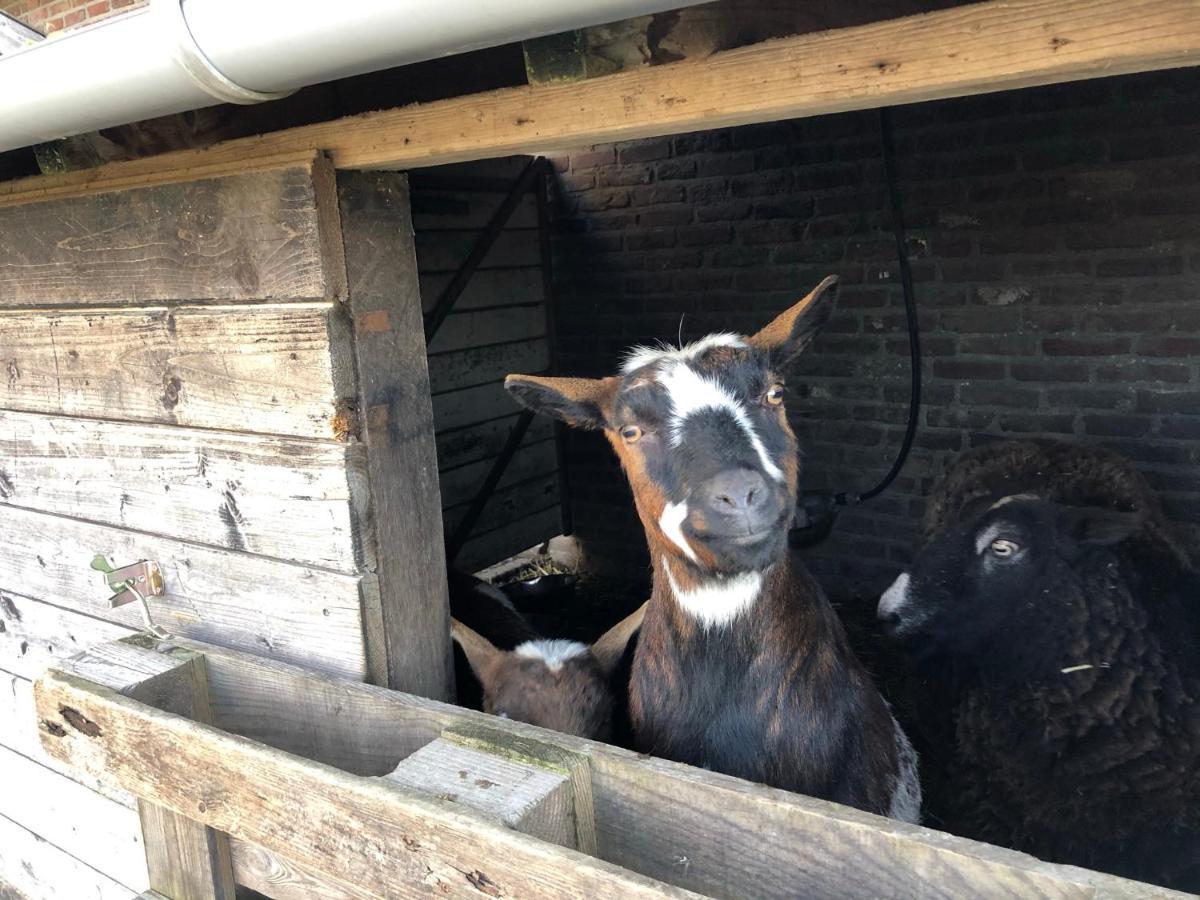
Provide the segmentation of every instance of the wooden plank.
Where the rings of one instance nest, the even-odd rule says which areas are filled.
[[[92,617],[77,611],[30,599],[15,593],[0,590],[0,669],[32,680],[55,661],[79,652],[95,644],[118,640],[134,631],[128,626]]]
[[[157,710],[67,673],[51,672],[36,685],[39,715],[49,723],[43,737],[52,755],[93,772],[106,772],[139,795],[181,813],[186,811],[209,826],[288,857],[384,897],[427,897],[431,892],[450,897],[507,896],[569,896],[603,898],[687,897],[693,895],[573,851],[494,825],[447,802],[415,796],[381,780],[362,778]],[[197,797],[219,798],[219,802],[197,803]],[[160,751],[165,745],[172,748],[166,759]]]
[[[0,505],[0,533],[7,535],[5,552],[0,554],[0,588],[36,599],[52,598],[60,605],[140,628],[143,622],[136,602],[110,611],[105,604],[109,593],[101,575],[89,567],[93,556],[102,554],[119,566],[147,558],[159,562],[165,580],[166,594],[151,601],[156,623],[167,630],[361,679],[367,675],[362,635],[362,595],[370,580],[169,539]]]
[[[546,306],[538,304],[453,313],[447,317],[429,345],[429,352],[437,354],[514,341],[543,337],[547,331]]]
[[[375,534],[382,552],[377,552],[378,615],[366,619],[368,651],[385,666],[373,676],[390,686],[442,699],[453,695],[453,672],[436,453],[422,317],[406,177],[394,173],[351,174],[338,177],[338,193],[345,244],[350,306],[355,325],[354,351],[359,378]]]
[[[149,635],[140,635],[123,641],[105,643],[61,662],[61,670],[153,705],[159,709],[200,722],[212,721],[203,655],[196,652],[164,644]],[[151,889],[172,900],[234,900],[235,888],[227,836],[190,819],[184,812],[170,810],[139,796],[137,810],[145,846],[145,860]]]
[[[438,738],[404,758],[393,771],[382,777],[416,794],[443,799],[467,808],[498,824],[561,846],[576,847],[574,796],[569,775],[522,761],[512,759]]]
[[[553,441],[545,439],[537,442],[525,441],[513,457],[497,487],[502,489],[530,478],[556,471],[557,458]],[[471,502],[492,466],[493,460],[489,459],[439,473],[443,508]]]
[[[1200,61],[1200,4],[1187,0],[992,0],[938,12],[764,42],[698,59],[628,71],[586,81],[511,88],[394,109],[227,142],[203,151],[186,151],[152,159],[111,164],[92,178],[116,181],[189,165],[215,165],[309,149],[327,150],[336,168],[420,167],[520,153],[560,151],[600,143],[924,101],[1098,77],[1195,65]],[[68,175],[0,184],[0,196],[75,187]]]
[[[42,747],[38,735],[37,720],[31,681],[0,668],[0,745],[24,757],[90,789],[123,806],[134,809],[135,797],[122,789],[65,765],[47,755]]]
[[[353,373],[348,363],[349,342],[339,306],[323,303],[222,308],[59,311],[11,311],[0,314],[0,406],[16,410],[154,422],[318,438],[344,438],[349,427],[345,401],[354,396]]]
[[[437,394],[494,381],[502,381],[504,376],[512,372],[535,374],[545,371],[549,367],[550,349],[547,338],[536,339],[472,348],[430,356],[428,360],[432,392]]]
[[[556,471],[552,469],[547,473],[516,483],[505,489],[496,491],[484,507],[472,531],[473,534],[482,534],[494,529],[508,526],[519,519],[549,508],[557,508],[560,501],[559,482]],[[447,533],[452,533],[464,516],[469,503],[442,510]]]
[[[209,432],[184,428],[90,420],[0,410],[0,502],[35,510],[56,513],[348,572],[358,572],[370,565],[374,546],[367,533],[365,449],[362,445]]]
[[[463,546],[455,563],[471,571],[493,565],[560,534],[561,530],[561,510],[556,506],[507,523],[501,527],[488,532],[474,535]]]
[[[794,897],[1062,897],[1071,898],[1179,896],[1160,889],[1072,867],[1043,863],[1029,856],[695,768],[641,756],[625,750],[419,698],[310,673],[299,668],[185,641],[184,645],[205,652],[216,722],[224,729],[304,756],[319,740],[330,763],[348,771],[380,775],[390,751],[396,759],[449,731],[473,726],[501,731],[589,759],[601,859],[715,896]]]
[[[518,414],[514,414],[458,428],[440,430],[437,435],[437,444],[439,464],[442,468],[447,469],[495,456],[501,451]],[[553,437],[552,421],[545,417],[535,417],[526,434],[525,441],[529,443]]]
[[[475,308],[543,302],[544,298],[541,268],[526,267],[522,268],[488,269],[477,272],[470,280],[453,308],[459,312]],[[427,312],[434,307],[438,298],[453,277],[452,273],[420,274],[420,285],[423,307]]]
[[[486,226],[505,198],[506,193],[484,193],[460,191],[440,191],[424,190],[414,187],[412,193],[412,213],[414,230],[418,235],[431,232],[482,229]],[[521,199],[508,220],[507,227],[514,229],[537,228],[536,196],[531,194]],[[519,170],[513,177],[514,181],[521,174]]]
[[[0,815],[0,897],[34,900],[129,900],[135,890],[85,864],[26,828]]]
[[[434,424],[438,433],[448,429],[464,427],[519,411],[518,405],[504,389],[502,382],[495,382],[432,397]]]
[[[167,301],[340,298],[345,290],[340,270],[324,262],[311,166],[302,166],[42,202],[0,209],[0,232],[6,236],[0,248],[0,308],[60,304],[143,304]]]
[[[415,237],[418,268],[422,274],[445,272],[453,273],[461,266],[478,242],[481,232],[476,230],[445,230],[434,232],[418,232]],[[539,263],[537,229],[505,230],[500,233],[478,267],[482,270],[494,268],[527,267]]]
[[[236,881],[240,885],[247,887],[275,900],[368,900],[375,895],[352,884],[336,881],[323,873],[297,864],[281,855],[243,841],[231,840],[231,851]]]
[[[135,891],[148,886],[144,849],[137,813],[55,772],[4,748],[0,748],[0,769],[4,774],[4,790],[0,791],[0,815],[30,831],[87,865]],[[111,776],[92,771],[89,775],[111,781]]]

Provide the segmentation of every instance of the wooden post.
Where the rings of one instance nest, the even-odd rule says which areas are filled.
[[[381,684],[438,700],[454,696],[442,522],[432,408],[407,178],[404,174],[387,172],[344,172],[337,176],[350,308],[354,326],[354,345],[378,559],[379,609],[374,617],[368,616],[368,655],[383,668],[374,677]]]
[[[62,669],[168,712],[202,722],[212,722],[204,659],[199,653],[162,643],[147,635],[136,635],[123,641],[100,645],[60,664]],[[235,900],[235,887],[228,836],[165,808],[139,798],[138,809],[145,844],[150,890],[145,896],[155,896],[154,891],[171,900]]]

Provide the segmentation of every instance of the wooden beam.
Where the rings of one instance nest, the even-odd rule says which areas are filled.
[[[323,149],[338,169],[411,168],[514,154],[564,150],[599,143],[946,98],[1106,76],[1200,64],[1200,5],[1191,0],[991,0],[982,3],[899,19],[776,40],[690,60],[578,82],[506,89],[385,111],[227,142],[208,149],[114,164],[94,170],[89,185],[130,183],[170,168],[227,165],[257,157]],[[68,174],[0,184],[0,195],[16,200],[77,185]]]
[[[774,897],[918,896],[931,899],[968,896],[1076,898],[1082,900],[1110,897],[1142,898],[1179,896],[1150,886],[1073,867],[1047,864],[1027,855],[709,772],[454,707],[188,641],[181,644],[205,652],[216,723],[224,730],[361,775],[384,775],[400,758],[441,737],[467,733],[504,734],[560,754],[586,760],[596,828],[596,854],[606,861],[706,895],[737,896]]]
[[[357,777],[156,709],[72,672],[52,670],[35,685],[43,742],[52,756],[93,773],[104,773],[142,797],[216,829],[254,843],[381,897],[480,896],[583,896],[591,898],[682,898],[694,895],[571,850],[543,842],[463,812],[444,801],[421,798],[381,781]]]
[[[453,696],[453,671],[434,427],[408,188],[405,175],[390,173],[344,173],[338,180],[350,309],[354,324],[354,345],[377,549],[378,616],[367,621],[368,655],[384,664],[374,678],[395,688],[443,700]]]
[[[310,154],[306,164],[179,183],[139,187],[103,196],[77,196],[0,210],[0,232],[6,236],[0,247],[0,308],[61,304],[99,305],[204,300],[339,299],[345,294],[339,255],[324,230],[314,184],[315,170],[327,162]]]

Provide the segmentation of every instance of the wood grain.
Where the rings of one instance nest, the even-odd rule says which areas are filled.
[[[208,149],[109,165],[91,181],[149,177],[164,169],[220,164],[313,149],[327,150],[336,168],[419,167],[522,153],[568,150],[593,144],[938,99],[1197,64],[1200,59],[1200,7],[1192,0],[992,0],[938,12],[775,40],[712,55],[578,82],[511,88],[394,109],[223,143]],[[75,190],[74,181],[27,179],[0,186],[0,195],[53,190],[60,184]]]
[[[473,534],[482,534],[491,530],[505,527],[522,518],[547,509],[557,509],[560,502],[560,486],[556,471],[552,470],[547,474],[539,475],[497,491],[489,498],[472,530]],[[468,503],[443,510],[443,516],[447,533],[452,533],[467,512]]]
[[[355,395],[348,336],[339,306],[322,303],[227,308],[96,310],[61,312],[27,311],[0,313],[0,406],[15,410],[195,426],[326,439],[346,436],[345,402]]]
[[[184,428],[90,420],[0,410],[0,502],[28,509],[55,513],[353,573],[369,567],[374,547],[368,533],[365,449],[362,445],[209,432]]]
[[[135,811],[88,789],[84,786],[0,746],[0,772],[4,772],[4,790],[0,792],[0,821],[6,819],[28,830],[88,866],[135,891],[144,889],[148,884],[143,844],[137,815]],[[111,776],[92,771],[89,775],[111,781]]]
[[[445,394],[439,394],[433,398],[433,412],[435,428],[438,433],[450,429],[470,426],[488,418],[497,418],[520,412],[520,407],[504,390],[502,382],[494,382]]]
[[[458,428],[447,428],[437,433],[437,443],[439,463],[444,468],[452,468],[495,456],[501,451],[518,414],[514,414]],[[525,443],[531,443],[553,437],[552,421],[546,417],[535,417],[526,434]]]
[[[501,192],[435,191],[414,187],[412,193],[412,209],[414,230],[419,234],[430,232],[485,228],[507,195]],[[506,223],[508,229],[525,229],[537,227],[536,197],[532,193],[520,200]],[[514,182],[519,175],[519,171],[513,177]]]
[[[118,566],[146,559],[158,561],[165,579],[166,595],[152,600],[156,623],[173,632],[362,679],[367,676],[362,634],[363,579],[317,569],[0,505],[0,532],[6,535],[5,553],[0,553],[0,589],[41,600],[53,598],[59,605],[139,628],[143,624],[136,602],[110,611],[106,604],[109,592],[100,574],[89,567],[93,556],[101,553]]]
[[[552,438],[534,442],[524,442],[513,457],[498,485],[497,489],[505,489],[519,482],[554,471],[557,461],[555,448]],[[475,496],[492,466],[493,460],[487,459],[440,473],[441,493],[444,507],[451,507],[470,502]]]
[[[461,266],[478,242],[481,231],[463,229],[459,230],[441,230],[434,232],[419,232],[415,235],[418,267],[422,274],[453,273]],[[537,230],[532,228],[502,231],[479,265],[479,270],[534,266],[539,263]]]
[[[0,669],[32,680],[51,664],[96,644],[117,640],[131,633],[130,627],[29,598],[7,591],[0,591]]]
[[[0,247],[0,308],[55,304],[142,305],[167,301],[294,299],[338,299],[344,290],[340,272],[324,263],[311,168],[294,167],[251,173],[0,208],[0,232],[6,235]]]
[[[687,897],[693,895],[582,854],[499,827],[442,801],[420,798],[376,779],[365,779],[165,713],[63,672],[50,672],[36,686],[39,715],[49,724],[42,737],[52,755],[93,772],[105,772],[140,796],[331,875],[385,897],[427,897],[432,892],[449,897],[508,896],[549,896],[603,898]],[[172,752],[164,759],[161,747],[170,745]]]
[[[0,887],[0,898],[18,900],[130,900],[135,890],[90,867],[31,831],[5,818],[0,816]]]
[[[458,351],[433,355],[428,358],[431,387],[434,394],[446,393],[450,391],[502,380],[508,374],[514,372],[537,374],[547,370],[551,355],[547,337],[474,347]],[[447,325],[456,317],[452,316],[447,321]]]
[[[337,179],[345,246],[350,308],[355,322],[354,353],[359,379],[375,536],[377,541],[378,615],[366,618],[366,640],[373,659],[383,661],[384,671],[373,671],[373,680],[427,696],[446,698],[453,695],[453,671],[436,452],[423,327],[406,177],[395,173],[345,173]]]
[[[506,342],[544,337],[548,331],[545,305],[533,305],[502,307],[483,310],[451,313],[437,332],[429,345],[429,353],[436,354],[458,351]]]
[[[1080,869],[1043,863],[1026,855],[732,778],[419,698],[345,681],[191,642],[183,643],[206,654],[215,718],[222,728],[303,755],[319,740],[324,759],[348,771],[379,775],[390,751],[398,758],[447,732],[469,726],[505,732],[588,758],[600,858],[715,897],[893,897],[954,898],[966,896],[1099,898],[1181,896],[1160,889]]]

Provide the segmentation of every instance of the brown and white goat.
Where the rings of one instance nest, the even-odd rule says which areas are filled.
[[[612,732],[613,694],[610,682],[632,636],[642,624],[646,609],[644,605],[607,631],[590,646],[575,641],[539,638],[522,641],[509,650],[498,649],[492,642],[456,619],[452,620],[451,635],[462,649],[483,689],[482,710],[496,715],[587,738],[609,740]]]
[[[634,658],[630,694],[630,711],[637,750],[910,821],[919,817],[920,793],[914,750],[848,645],[841,624],[817,583],[789,550],[785,536],[793,513],[799,470],[797,443],[785,413],[782,368],[809,344],[833,306],[836,278],[830,278],[752,337],[718,333],[681,348],[635,348],[617,376],[597,379],[509,375],[505,386],[523,405],[581,428],[603,429],[628,476],[654,564],[654,587]]]

